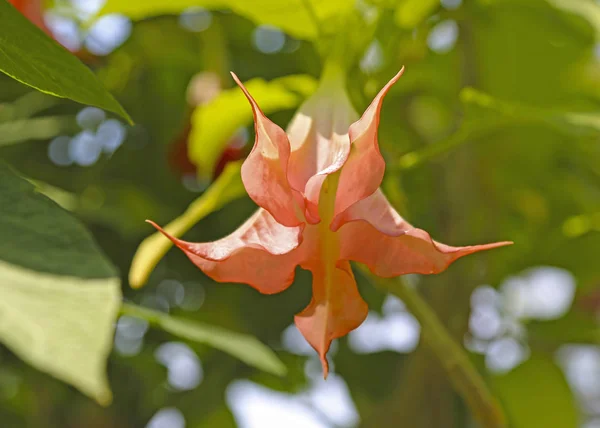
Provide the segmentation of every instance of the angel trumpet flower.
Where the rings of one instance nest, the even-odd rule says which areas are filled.
[[[243,164],[241,175],[248,194],[260,207],[255,214],[229,236],[211,243],[189,243],[171,236],[152,223],[190,258],[206,275],[219,282],[247,283],[264,294],[280,293],[293,283],[296,265],[309,270],[313,278],[313,297],[308,306],[294,318],[296,326],[319,355],[326,378],[328,371],[327,353],[332,341],[357,328],[367,316],[368,308],[358,292],[350,261],[366,264],[375,275],[390,277],[411,273],[432,274],[445,270],[450,263],[465,255],[509,244],[505,242],[463,247],[453,247],[433,241],[428,233],[409,224],[396,212],[379,189],[386,165],[378,147],[377,133],[380,111],[384,97],[390,88],[402,75],[403,69],[380,91],[359,120],[344,89],[344,73],[329,64],[316,92],[297,112],[286,132],[268,119],[237,77],[231,74],[246,96],[253,110],[256,136],[253,149]]]

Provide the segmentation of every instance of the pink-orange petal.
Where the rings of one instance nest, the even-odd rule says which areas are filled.
[[[291,187],[301,193],[304,199],[305,217],[308,223],[315,224],[320,221],[318,209],[318,204],[321,187],[327,176],[336,172],[343,166],[350,152],[350,140],[348,134],[349,126],[356,120],[357,115],[346,93],[343,72],[328,74],[327,66],[320,85],[314,94],[303,104],[290,123],[287,129],[291,148],[288,176]]]
[[[402,218],[391,205],[381,190],[377,189],[373,194],[357,202],[334,218],[330,226],[332,231],[336,231],[342,226],[347,223],[359,220],[363,220],[369,223],[376,229],[385,234],[392,236],[398,236],[414,228],[414,227]]]
[[[267,118],[260,109],[257,103],[234,73],[231,74],[246,96],[252,108],[255,125],[255,142],[252,150],[243,164],[241,171],[243,183],[249,195],[255,203],[271,213],[278,222],[286,226],[297,226],[302,223],[295,214],[294,192],[290,186],[287,177],[287,171],[290,154],[290,145],[287,135],[282,129]]]
[[[351,260],[366,264],[373,273],[382,277],[392,277],[411,273],[428,274],[435,274],[444,271],[451,263],[464,256],[477,252],[512,244],[512,242],[500,242],[482,245],[459,247],[453,247],[433,241],[429,234],[423,230],[414,228],[398,236],[390,236],[382,233],[365,221],[357,221],[346,224],[340,231],[341,237],[341,259]]]
[[[397,82],[404,72],[403,67],[381,90],[359,120],[351,125],[349,131],[349,136],[351,143],[351,152],[341,171],[340,179],[336,197],[335,214],[340,216],[353,205],[372,194],[378,189],[383,178],[385,167],[385,162],[380,152],[378,142],[378,129],[382,104],[385,96],[393,85]]]
[[[453,247],[433,241],[428,233],[409,224],[396,212],[379,189],[374,194],[354,205],[339,218],[337,223],[332,223],[333,230],[339,230],[341,246],[341,259],[357,261],[366,264],[374,274],[384,277],[391,277],[411,273],[430,274],[439,273],[460,257],[477,252],[512,244],[512,242],[501,242],[489,244],[461,247]]]
[[[318,352],[323,368],[323,372],[325,379],[329,371],[329,366],[326,356],[332,341],[347,334],[362,324],[368,313],[368,307],[360,295],[349,263],[341,261],[335,269],[333,279],[328,286],[324,268],[317,265],[310,268],[313,276],[313,296],[311,302],[302,312],[295,316],[295,324],[307,341]]]
[[[302,241],[303,226],[291,227],[284,226],[277,222],[273,216],[264,209],[260,209],[234,232],[228,236],[217,241],[206,243],[192,243],[180,240],[170,235],[153,222],[148,221],[169,239],[187,255],[189,259],[207,275],[216,281],[221,282],[247,283],[262,293],[271,294],[281,292],[293,282],[295,266],[299,264],[300,254],[297,250]]]

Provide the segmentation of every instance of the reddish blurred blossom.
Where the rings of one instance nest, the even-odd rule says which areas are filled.
[[[193,175],[197,175],[197,166],[190,161],[188,156],[189,144],[189,138],[192,126],[191,121],[191,111],[188,111],[187,115],[185,128],[177,138],[172,142],[169,151],[168,160],[171,167],[179,176]],[[219,94],[221,90],[220,78],[215,73],[209,72],[203,72],[194,77],[189,84],[187,96],[190,110],[195,107],[203,105],[209,102]],[[241,159],[245,156],[246,152],[244,148],[244,137],[240,135],[235,135],[228,141],[228,145],[224,150],[215,167],[213,174],[213,179],[216,179],[222,172],[225,166],[230,162]]]
[[[52,34],[45,24],[43,14],[42,0],[7,0],[11,4],[33,23],[45,32],[51,37],[53,37]]]

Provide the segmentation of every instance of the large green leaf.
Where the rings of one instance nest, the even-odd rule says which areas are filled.
[[[227,353],[235,357],[249,365],[279,376],[285,375],[287,370],[285,366],[272,350],[263,344],[257,339],[251,336],[227,330],[219,327],[171,316],[166,314],[131,304],[124,304],[122,308],[123,314],[145,319],[151,324],[179,337],[196,342],[205,344]]]
[[[14,174],[4,163],[0,163],[0,205],[1,209],[0,222],[0,259],[25,268],[57,275],[75,276],[85,278],[112,278],[117,276],[115,269],[102,254],[86,229],[69,214],[48,198],[36,192],[32,184]]]
[[[120,305],[120,286],[116,271],[102,254],[84,227],[51,200],[35,192],[33,185],[17,176],[4,164],[0,163],[0,293],[2,297],[0,301],[0,340],[21,358],[35,367],[71,384],[104,405],[112,399],[105,372],[106,360],[111,348],[114,321]]]
[[[0,314],[2,318],[0,325],[0,340],[25,361],[39,369],[73,385],[102,404],[108,404],[112,398],[106,377],[106,359],[112,346],[113,323],[120,304],[120,287],[118,278],[92,279],[54,275],[37,272],[0,261]]]
[[[204,106],[197,107],[192,116],[192,127],[189,139],[189,158],[197,165],[200,176],[206,178],[210,177],[219,158],[231,138],[241,127],[246,126],[252,121],[252,111],[241,90],[236,87],[222,92],[208,104]],[[316,82],[312,77],[303,75],[281,77],[268,82],[258,78],[249,81],[244,85],[255,99],[265,114],[296,107],[306,97],[316,89]]]
[[[504,375],[492,377],[492,382],[503,403],[511,421],[511,426],[515,428],[547,427],[560,428],[575,428],[579,426],[577,407],[574,398],[565,378],[559,367],[550,359],[544,355],[533,354],[526,362]]]
[[[134,19],[140,19],[151,16],[180,13],[189,7],[203,7],[209,9],[228,9],[259,24],[266,24],[278,27],[285,32],[300,39],[316,39],[320,31],[318,22],[329,22],[334,16],[344,14],[353,9],[355,1],[349,0],[330,0],[326,1],[312,0],[288,0],[284,2],[277,0],[174,0],[169,1],[161,0],[108,0],[100,13],[119,13],[124,14]]]
[[[75,57],[41,31],[6,1],[0,1],[0,71],[25,84],[46,93],[99,107],[114,112],[131,121],[126,112],[101,83],[91,70],[84,65]]]

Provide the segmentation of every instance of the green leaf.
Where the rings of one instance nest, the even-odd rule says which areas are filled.
[[[38,91],[29,91],[11,103],[4,103],[0,104],[0,122],[5,122],[20,119],[27,119],[44,110],[54,107],[60,103],[60,99]]]
[[[499,395],[512,422],[511,426],[515,428],[545,427],[562,428],[575,428],[579,426],[578,413],[577,407],[571,391],[560,368],[547,356],[539,354],[533,354],[528,360],[507,374],[492,377],[492,384]]]
[[[0,305],[0,340],[26,362],[74,386],[103,405],[111,401],[111,395],[105,372],[106,360],[112,345],[113,325],[121,301],[119,280],[116,271],[105,258],[83,226],[48,198],[35,192],[33,185],[12,173],[5,164],[0,163],[0,204],[2,211],[0,218]]]
[[[284,2],[277,0],[174,0],[169,1],[161,0],[108,0],[101,12],[102,14],[115,13],[120,13],[137,20],[152,16],[168,14],[178,14],[191,7],[203,7],[207,9],[229,9],[239,15],[243,16],[260,25],[270,25],[278,27],[283,31],[299,39],[316,39],[319,34],[319,25],[316,21],[321,22],[330,21],[334,16],[344,14],[352,10],[355,2],[351,0],[330,0],[326,1],[312,0],[288,0]]]
[[[192,127],[189,139],[189,159],[198,166],[198,172],[201,177],[206,178],[210,177],[221,154],[226,147],[230,139],[241,127],[246,126],[252,121],[252,110],[240,88],[236,87],[222,92],[208,104],[196,108],[191,119]],[[244,84],[265,114],[296,107],[309,95],[316,89],[316,82],[312,77],[304,75],[297,75],[278,78],[268,82],[259,78],[253,79]]]
[[[241,162],[229,163],[217,180],[199,198],[192,202],[185,212],[165,226],[164,230],[175,237],[180,237],[199,221],[211,213],[218,210],[228,203],[245,195],[246,191],[241,180]],[[172,246],[172,242],[159,232],[155,232],[144,240],[140,245],[133,258],[129,275],[130,285],[135,288],[143,286],[147,281],[153,269]]]
[[[513,118],[515,122],[524,123],[543,123],[548,125],[560,132],[573,136],[600,136],[600,113],[595,112],[575,112],[557,108],[543,108],[503,101],[490,96],[473,88],[464,88],[460,95],[461,101],[468,106],[474,106],[500,114],[506,117]]]
[[[595,316],[578,310],[572,310],[559,319],[544,321],[533,321],[526,324],[528,337],[530,337],[530,341],[534,347],[537,343],[544,348],[541,349],[551,349],[558,348],[562,343],[595,344],[600,344],[600,329]]]
[[[444,154],[474,140],[486,141],[485,136],[501,129],[520,125],[543,124],[567,136],[582,137],[600,137],[600,114],[596,112],[574,112],[556,108],[543,108],[503,101],[470,87],[461,90],[460,98],[467,111],[466,118],[456,132],[444,139],[422,149],[404,154],[397,160],[395,164],[391,164],[389,170],[407,170]],[[484,115],[474,114],[473,109],[483,110]]]
[[[92,105],[117,113],[131,122],[130,118],[122,107],[104,87],[92,71],[84,65],[74,56],[51,39],[6,1],[0,1],[0,71],[25,84],[46,93],[63,98],[68,98],[81,103]]]
[[[225,352],[251,366],[279,376],[285,375],[287,371],[285,366],[272,350],[255,338],[251,336],[234,332],[218,327],[176,317],[135,305],[129,304],[123,304],[121,311],[122,314],[144,319],[154,326],[162,329],[181,338],[208,345]]]
[[[439,5],[439,0],[403,0],[405,1],[400,1],[395,11],[395,20],[398,25],[403,28],[410,29],[414,28],[426,19]]]
[[[594,0],[547,0],[552,6],[561,11],[576,15],[588,21],[588,22],[593,28],[596,34],[596,38],[600,38],[600,5]]]
[[[120,286],[118,278],[92,279],[54,275],[37,272],[0,261],[0,292],[2,296],[0,303],[0,340],[16,354],[29,364],[74,386],[103,405],[110,403],[112,397],[106,376],[106,360],[112,347],[113,325],[120,303]]]
[[[81,224],[54,202],[37,192],[32,184],[14,174],[4,163],[0,162],[0,206],[2,210],[0,217],[0,259],[25,268],[57,275],[74,276],[85,278],[114,278],[118,273],[101,252],[89,233]]]

